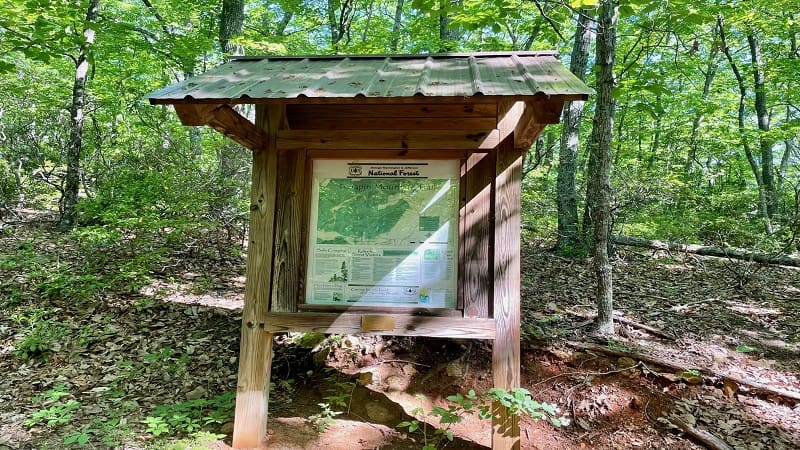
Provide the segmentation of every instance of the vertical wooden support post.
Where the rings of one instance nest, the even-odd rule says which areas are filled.
[[[494,229],[492,213],[492,190],[495,172],[495,149],[487,153],[476,153],[469,156],[466,162],[466,175],[464,223],[460,240],[464,254],[463,259],[464,263],[462,284],[464,313],[465,318],[486,318],[490,316],[493,307],[490,303],[493,296],[491,276],[492,272],[491,235]]]
[[[495,185],[494,254],[494,314],[496,330],[496,337],[494,341],[492,364],[494,387],[509,390],[520,386],[520,293],[521,263],[520,259],[521,193],[521,177],[524,152],[514,148],[513,133],[501,142],[497,152]],[[492,406],[493,417],[492,422],[493,431],[492,442],[492,450],[520,449],[519,418],[511,415],[508,409],[496,402]]]
[[[256,111],[256,125],[268,134],[268,138],[264,148],[253,148],[253,157],[248,256],[247,262],[245,296],[241,332],[239,366],[233,440],[233,447],[239,449],[265,448],[270,375],[272,358],[272,334],[263,330],[269,306],[272,278],[277,171],[277,154],[276,141],[277,131],[283,121],[284,107],[280,105],[259,106]]]

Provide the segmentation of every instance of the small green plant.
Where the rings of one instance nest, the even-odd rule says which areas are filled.
[[[93,269],[87,263],[79,267],[69,267],[65,265],[59,266],[55,269],[43,270],[37,274],[45,279],[35,285],[34,290],[44,298],[49,300],[68,299],[75,301],[86,301],[92,298],[95,294],[111,287],[109,283],[100,276],[94,273]]]
[[[353,391],[357,383],[343,378],[339,372],[331,368],[326,368],[327,374],[324,379],[326,395],[323,397],[326,402],[317,404],[321,407],[321,411],[308,417],[308,421],[313,425],[318,432],[323,433],[333,422],[333,418],[344,413],[333,408],[345,408],[349,414]]]
[[[521,388],[515,388],[510,391],[494,388],[479,396],[473,389],[464,395],[460,394],[448,396],[447,400],[451,403],[445,408],[440,406],[434,406],[432,410],[426,413],[422,408],[415,408],[411,412],[415,419],[399,423],[396,428],[406,428],[410,433],[421,432],[423,439],[423,450],[435,450],[443,447],[455,439],[451,430],[452,425],[459,423],[468,416],[475,415],[484,420],[492,418],[491,402],[496,402],[509,409],[511,414],[517,416],[527,415],[535,419],[548,419],[553,426],[567,426],[570,420],[564,416],[557,417],[558,409],[546,403],[540,403],[532,399],[529,391]],[[428,429],[426,418],[438,419],[440,426],[431,433]]]
[[[487,393],[487,397],[491,400],[500,404],[509,409],[512,415],[519,416],[528,416],[536,420],[545,419],[549,420],[552,425],[556,427],[565,426],[569,424],[569,419],[565,416],[557,417],[559,410],[554,406],[543,402],[540,403],[533,399],[529,391],[523,388],[515,388],[509,391],[504,389],[492,388]],[[483,405],[481,415],[484,419],[488,413],[490,418],[489,406]]]
[[[343,378],[339,372],[331,368],[326,369],[328,374],[325,378],[326,390],[327,395],[323,397],[330,405],[345,408],[349,411],[353,392],[356,386],[356,382]]]
[[[321,409],[321,411],[308,417],[308,421],[313,425],[317,432],[322,433],[326,431],[334,422],[334,418],[343,413],[340,411],[336,411],[332,409],[330,404],[326,403],[318,403]]]
[[[64,437],[63,444],[70,445],[85,446],[91,442],[99,440],[103,445],[113,448],[120,445],[119,436],[127,431],[127,426],[120,423],[120,419],[116,418],[94,418],[90,424]]]
[[[182,439],[178,441],[169,443],[159,447],[165,450],[211,450],[218,447],[215,442],[225,437],[225,435],[211,433],[203,431],[192,433],[190,439]]]
[[[50,319],[44,319],[36,311],[32,316],[28,317],[12,319],[21,325],[26,323],[28,330],[20,340],[14,343],[13,354],[22,360],[33,359],[45,360],[49,352],[57,347],[58,343],[67,333],[68,329],[68,325],[64,323],[54,321]]]
[[[700,371],[696,369],[688,369],[683,372],[684,375],[697,377],[701,377],[702,375]]]
[[[165,418],[160,416],[147,416],[143,422],[146,426],[146,432],[153,435],[153,436],[157,437],[163,434],[169,433],[170,427]]]
[[[65,445],[74,445],[83,446],[87,444],[90,440],[90,436],[98,432],[98,430],[88,427],[87,427],[66,436],[63,441]]]
[[[225,393],[210,399],[195,399],[175,404],[156,407],[144,422],[147,426],[147,432],[155,436],[168,433],[173,429],[183,433],[193,433],[199,431],[204,427],[212,425],[218,425],[224,423],[233,417],[234,399],[234,393]]]
[[[74,411],[80,409],[81,405],[77,400],[69,400],[65,402],[58,402],[48,408],[42,409],[34,413],[30,418],[25,420],[24,424],[28,429],[41,424],[46,424],[48,427],[55,428],[70,422],[74,417]]]

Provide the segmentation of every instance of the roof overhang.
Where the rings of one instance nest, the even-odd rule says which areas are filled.
[[[486,146],[503,138],[503,132],[515,132],[515,146],[531,145],[527,137],[537,134],[545,124],[557,123],[564,101],[586,100],[592,91],[557,60],[554,52],[492,52],[425,55],[367,55],[239,57],[206,72],[149,94],[147,98],[153,104],[173,104],[184,125],[209,125],[251,149],[263,145],[264,133],[234,110],[230,105],[245,104],[281,105],[285,112],[278,144],[316,147],[345,139],[353,145],[359,143],[357,133],[367,133],[373,138],[384,133],[387,140],[405,146],[417,141],[422,145],[429,145],[422,135],[436,133],[442,137],[454,133],[465,137],[459,141],[466,146]]]

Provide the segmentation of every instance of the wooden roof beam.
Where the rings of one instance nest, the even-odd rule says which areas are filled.
[[[386,131],[380,130],[370,131],[348,130],[344,131],[328,130],[278,130],[277,135],[277,147],[283,150],[292,149],[347,150],[379,150],[383,149],[414,150],[491,150],[499,144],[498,129],[490,130],[456,130],[434,131]]]
[[[267,135],[247,119],[234,110],[231,106],[224,104],[174,104],[175,109],[183,125],[190,126],[202,126],[207,125],[243,146],[252,150],[263,148],[267,142]]]
[[[503,102],[499,105],[498,126],[500,142],[514,132],[514,148],[527,150],[538,136],[546,124],[554,124],[559,122],[563,101],[557,100],[536,100],[528,101]]]

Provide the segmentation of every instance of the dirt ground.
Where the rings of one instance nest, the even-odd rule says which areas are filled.
[[[589,260],[558,258],[539,245],[526,244],[523,250],[522,386],[537,400],[557,407],[569,424],[557,428],[546,420],[520,419],[522,449],[705,448],[701,441],[675,426],[681,423],[737,449],[800,449],[800,270],[684,255],[621,250],[614,267],[615,310],[620,317],[614,339],[599,341],[591,337],[593,274]],[[101,442],[93,437],[87,448],[163,449],[169,441],[145,432],[144,420],[160,405],[235,392],[244,261],[241,257],[222,260],[212,254],[175,254],[171,256],[174,266],[138,292],[107,292],[89,302],[38,298],[35,292],[0,313],[0,449],[64,448],[64,437],[114,412],[125,419],[116,438]],[[305,337],[298,335],[276,336],[268,430],[270,449],[421,449],[426,442],[453,449],[478,449],[490,446],[490,422],[468,413],[460,423],[446,425],[427,415],[436,406],[448,408],[447,396],[487,391],[492,385],[490,341],[364,336]],[[47,309],[50,319],[72,324],[70,337],[92,329],[90,340],[64,338],[45,360],[23,360],[12,351],[25,332],[16,316],[31,307]],[[42,424],[27,427],[24,422],[42,409],[41,395],[60,385],[81,405],[70,422],[56,429]],[[40,230],[21,230],[0,240],[0,256],[17,255],[22,237],[51,259],[75,260],[68,247],[55,244]],[[209,448],[226,448],[230,442],[231,422],[209,424],[211,431],[228,436],[209,444]],[[6,264],[0,274],[2,280],[24,280],[27,276]],[[453,442],[434,442],[436,426],[452,433]],[[416,420],[420,428],[412,433],[397,424]]]

